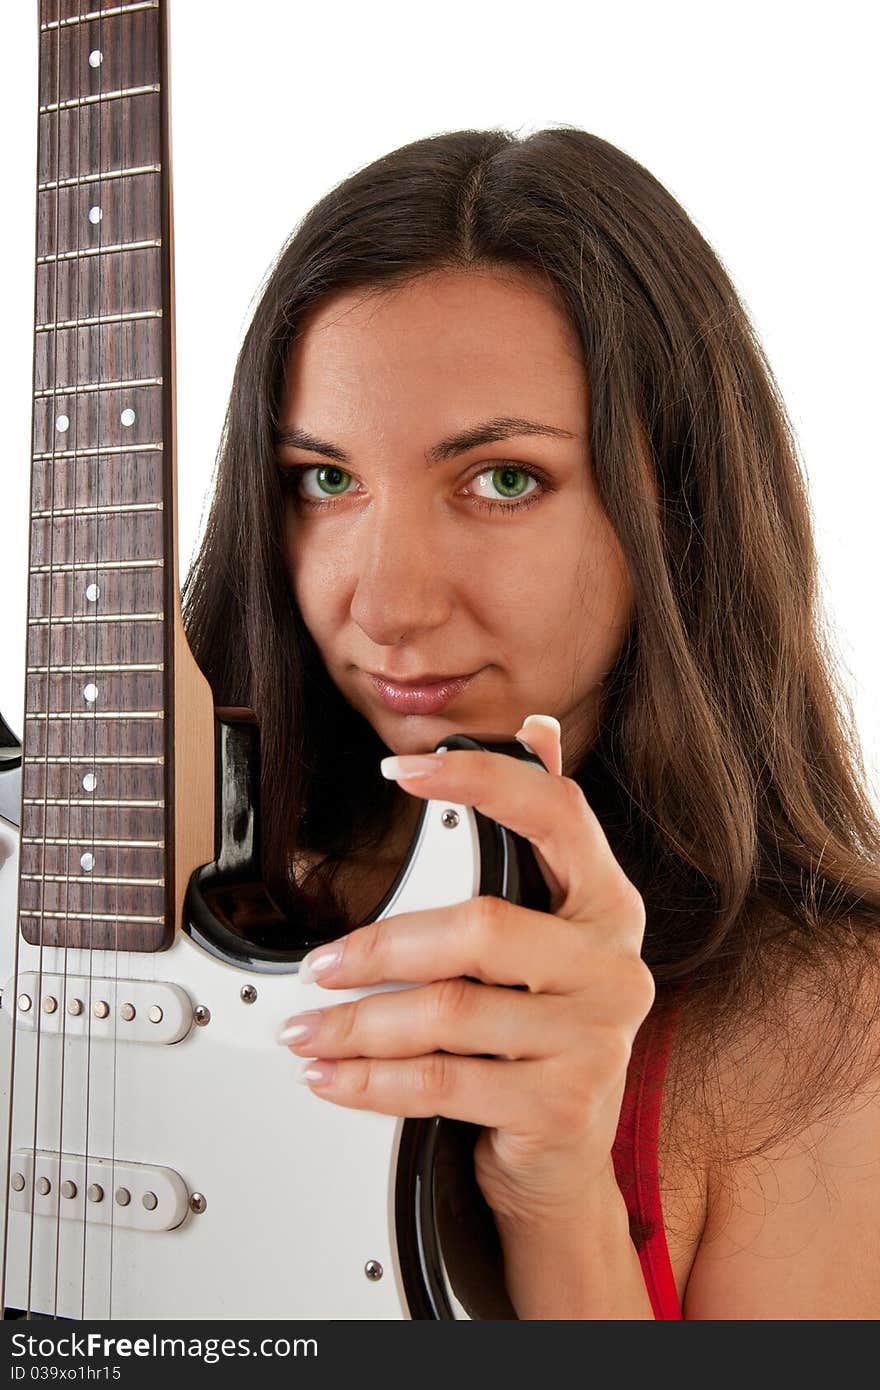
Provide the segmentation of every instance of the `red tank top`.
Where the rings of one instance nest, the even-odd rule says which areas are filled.
[[[629,1213],[630,1233],[638,1253],[655,1318],[659,1320],[682,1320],[683,1316],[677,1293],[665,1235],[658,1179],[658,1141],[662,1088],[676,1022],[681,1010],[681,995],[660,1013],[652,1010],[639,1030],[630,1061],[619,1123],[612,1154],[616,1177]]]

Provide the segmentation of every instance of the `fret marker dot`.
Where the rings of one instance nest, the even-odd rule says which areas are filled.
[[[70,422],[68,416],[61,414],[56,419],[56,430],[61,433],[66,432],[69,428]]]
[[[135,412],[132,408],[127,408],[122,413],[120,417],[122,425],[126,427],[129,427],[134,424],[136,417]]]
[[[89,703],[93,703],[97,700],[98,690],[97,686],[93,683],[89,683],[84,687],[83,692],[84,699]]]
[[[96,602],[100,594],[99,586],[95,583],[91,583],[86,587],[85,594],[86,599],[90,602]]]
[[[94,206],[89,209],[88,217],[90,222],[94,225],[98,224],[102,219],[103,214],[101,208],[97,206]]]
[[[94,857],[91,853],[87,852],[81,856],[80,863],[83,870],[89,872],[94,868]]]
[[[94,772],[90,772],[85,774],[82,780],[82,787],[88,792],[94,791],[97,784],[97,778]]]
[[[95,69],[100,66],[103,60],[103,55],[101,51],[97,50],[93,50],[89,55],[88,61],[90,66]]]

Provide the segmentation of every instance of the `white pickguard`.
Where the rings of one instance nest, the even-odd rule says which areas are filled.
[[[304,1063],[274,1041],[277,1028],[290,1014],[362,996],[370,990],[332,991],[301,983],[296,972],[273,974],[234,968],[197,946],[179,929],[170,950],[145,954],[34,947],[20,938],[18,972],[91,979],[91,999],[78,1019],[60,1006],[54,1013],[16,1010],[14,955],[18,856],[17,830],[0,818],[0,977],[4,985],[0,1025],[2,1108],[6,1115],[13,1019],[17,1011],[12,1148],[27,1169],[25,1190],[10,1193],[3,1150],[3,1187],[10,1199],[5,1304],[74,1319],[276,1318],[409,1319],[395,1235],[394,1182],[402,1120],[372,1112],[346,1109],[320,1099],[296,1079]],[[470,807],[456,806],[458,825],[447,829],[440,819],[451,803],[429,802],[406,871],[382,916],[465,901],[479,892],[480,862],[475,816]],[[211,1022],[190,1028],[178,1042],[125,1040],[144,1030],[145,983],[180,987],[191,1006],[206,1005]],[[60,1151],[86,1176],[73,1198],[60,1195],[56,1156]],[[117,982],[139,982],[136,1018],[127,1022],[118,1013],[134,991]],[[33,1193],[34,1155],[37,1175],[50,1178],[50,1194]],[[103,1204],[88,1202],[84,1190],[95,1180],[104,1190]],[[189,1209],[192,1193],[203,1194],[207,1205],[200,1215]],[[132,1199],[124,1210],[112,1198],[126,1184]],[[107,1020],[95,1019],[92,1008],[103,1000],[111,1005]],[[383,1266],[382,1278],[368,1279],[364,1269],[371,1260]],[[155,1191],[162,1198],[151,1212],[143,1205],[143,1193]],[[240,990],[248,984],[258,991],[255,1003],[243,1003]],[[183,1182],[175,1199],[172,1180],[156,1170],[167,1169]],[[183,1219],[171,1229],[155,1229],[182,1211]],[[449,1292],[456,1317],[469,1316]]]

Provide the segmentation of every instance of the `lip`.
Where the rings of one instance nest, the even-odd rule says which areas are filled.
[[[390,708],[403,714],[432,714],[443,708],[461,693],[479,673],[478,671],[462,676],[448,676],[431,679],[423,677],[417,682],[403,682],[366,672],[380,699]]]

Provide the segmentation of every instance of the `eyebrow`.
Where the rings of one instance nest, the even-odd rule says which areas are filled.
[[[504,416],[495,418],[466,428],[444,439],[426,451],[425,460],[428,468],[476,448],[516,436],[537,435],[572,439],[578,436],[562,428],[515,417]],[[296,426],[287,426],[275,431],[274,440],[276,447],[295,447],[326,456],[340,463],[348,464],[354,461],[347,452],[331,442],[323,440]]]

